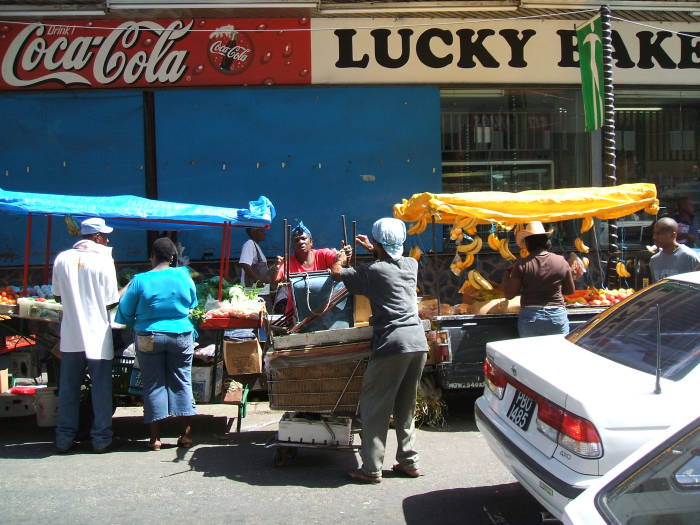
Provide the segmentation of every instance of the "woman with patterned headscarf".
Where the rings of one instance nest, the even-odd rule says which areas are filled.
[[[424,330],[418,315],[416,293],[418,264],[415,259],[403,256],[403,244],[407,235],[404,222],[393,218],[384,218],[375,222],[372,229],[372,241],[365,235],[358,235],[355,240],[375,256],[375,261],[352,268],[342,268],[347,259],[343,251],[337,254],[331,272],[333,279],[344,283],[349,292],[366,296],[370,302],[372,311],[371,324],[373,328],[372,355],[364,375],[360,401],[360,412],[362,423],[361,468],[349,471],[349,476],[356,481],[366,483],[380,483],[390,416],[393,412],[398,445],[396,457],[397,463],[392,469],[397,474],[413,478],[421,475],[418,466],[418,455],[415,449],[415,429],[414,416],[417,388],[427,356],[428,346]]]

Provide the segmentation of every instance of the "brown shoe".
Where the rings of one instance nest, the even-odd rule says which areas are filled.
[[[392,471],[403,476],[411,478],[415,478],[419,477],[423,475],[419,469],[412,467],[405,467],[398,464],[392,467]]]
[[[349,477],[356,482],[372,484],[376,484],[380,483],[382,479],[381,476],[373,476],[366,473],[360,469],[353,469],[348,472]]]

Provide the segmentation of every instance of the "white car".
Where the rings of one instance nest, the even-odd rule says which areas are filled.
[[[602,525],[614,523],[635,524],[681,524],[694,525],[700,523],[700,407],[692,405],[684,423],[665,432],[660,439],[650,441],[592,484],[587,490],[566,506],[562,522],[566,525]]]
[[[642,445],[681,421],[689,404],[696,403],[700,381],[700,293],[700,271],[672,277],[638,292],[567,336],[547,336],[494,342],[487,345],[484,394],[475,403],[476,424],[494,452],[526,489],[556,517],[561,518],[565,506],[597,479]]]

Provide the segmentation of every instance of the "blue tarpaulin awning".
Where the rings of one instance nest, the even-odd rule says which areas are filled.
[[[270,225],[275,216],[275,207],[266,196],[261,196],[255,201],[250,201],[247,208],[230,208],[154,200],[131,195],[110,196],[106,197],[61,195],[7,191],[0,189],[0,212],[19,214],[71,215],[79,221],[86,217],[103,217],[109,224],[129,229],[162,230],[168,229],[177,230],[193,229],[222,226],[227,223],[234,227],[265,227]],[[175,224],[171,229],[163,226],[168,223]]]

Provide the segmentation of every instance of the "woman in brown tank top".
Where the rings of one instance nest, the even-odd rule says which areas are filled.
[[[564,257],[550,252],[551,246],[550,238],[552,231],[545,231],[541,222],[537,221],[528,224],[525,229],[516,233],[516,240],[521,247],[525,246],[531,255],[514,263],[507,272],[504,284],[505,297],[509,299],[521,294],[521,307],[518,322],[519,337],[527,337],[557,334],[568,334],[569,328],[564,296],[574,292],[574,281],[570,266]]]

